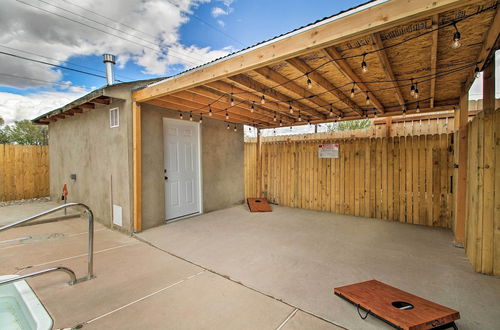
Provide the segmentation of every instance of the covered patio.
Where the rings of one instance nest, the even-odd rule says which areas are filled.
[[[461,318],[457,323],[459,329],[494,329],[500,322],[500,317],[495,307],[500,299],[500,282],[498,277],[489,277],[473,272],[462,250],[452,247],[453,236],[450,230],[420,226],[411,226],[394,222],[285,207],[274,206],[272,213],[249,213],[245,205],[210,213],[147,230],[137,236],[141,239],[166,252],[269,296],[348,329],[391,329],[385,323],[373,317],[361,320],[353,306],[334,295],[333,288],[351,283],[375,279],[385,282],[417,295],[460,310]]]

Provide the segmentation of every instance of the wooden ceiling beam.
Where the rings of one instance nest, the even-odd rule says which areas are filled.
[[[373,49],[375,50],[379,60],[383,67],[385,72],[388,79],[393,81],[391,83],[394,89],[395,96],[399,103],[402,108],[404,107],[405,101],[398,84],[395,80],[396,80],[395,76],[393,72],[392,67],[386,52],[383,48],[384,46],[379,34],[380,33],[374,33],[371,35],[373,42]]]
[[[206,97],[188,92],[179,92],[174,95],[169,95],[161,98],[162,100],[178,105],[178,109],[181,106],[187,107],[179,110],[184,110],[191,111],[195,114],[202,114],[209,117],[208,109],[199,109],[207,106],[204,101]],[[225,114],[226,108],[229,115],[229,121],[231,121],[233,117],[245,122],[246,123],[250,123],[253,121],[257,122],[261,124],[267,122],[249,114],[246,110],[242,110],[238,108],[227,109],[223,104],[217,103],[210,106],[213,110],[213,115],[216,113],[221,115],[225,121]]]
[[[290,118],[296,118],[292,115],[288,114],[288,112],[284,111],[283,107],[279,107],[276,103],[268,102],[264,104],[260,104],[261,98],[253,93],[222,81],[218,81],[206,84],[205,86],[214,91],[217,91],[218,93],[230,95],[232,92],[235,100],[245,100],[251,103],[254,102],[256,109],[262,109],[263,111],[267,111],[271,113],[278,112],[288,116]]]
[[[330,104],[326,101],[304,88],[298,85],[298,84],[274,70],[268,67],[262,67],[264,68],[259,68],[254,71],[268,80],[280,85],[282,86],[279,86],[303,98],[305,98],[309,101],[320,107],[320,112],[328,116]],[[303,103],[302,101],[298,101],[299,103]]]
[[[271,65],[307,52],[313,51],[344,42],[359,36],[384,30],[413,21],[468,4],[472,4],[479,1],[447,0],[421,0],[417,1],[389,1],[373,5],[365,5],[370,7],[350,13],[341,17],[334,17],[285,37],[266,42],[245,52],[220,60],[191,71],[162,81],[137,91],[133,93],[134,100],[139,102],[193,87],[243,73],[264,66]]]
[[[478,64],[478,68],[482,71],[487,60],[490,55],[495,50],[500,33],[500,6],[498,6],[496,10],[495,16],[493,22],[485,36],[482,47],[477,60]],[[467,93],[472,85],[475,79],[475,68],[473,68],[465,82],[462,88],[462,94]]]
[[[432,18],[432,29],[434,30],[432,33],[431,58],[431,71],[430,92],[430,108],[434,107],[435,98],[436,84],[436,77],[435,77],[437,70],[437,60],[438,40],[438,36],[439,30],[438,32],[439,22],[439,15],[434,15]]]
[[[95,109],[95,104],[91,103],[86,103],[82,104],[78,106],[79,108],[88,109]]]
[[[258,106],[257,102],[254,106],[254,110],[253,115],[258,115],[266,117],[273,121],[276,114],[279,114],[284,122],[294,122],[295,118],[290,119],[288,113],[282,109],[282,111],[270,111],[266,109],[265,110]],[[193,93],[209,97],[214,101],[220,98],[221,96],[224,97],[228,94],[222,93],[216,90],[213,90],[207,87],[202,86],[200,87],[196,87],[189,90]],[[248,101],[237,96],[233,94],[233,98],[235,102],[235,106],[228,108],[231,109],[235,107],[240,108],[245,111],[249,114],[252,114],[251,109],[252,104],[248,104]]]
[[[309,78],[316,82],[320,86],[327,91],[342,103],[356,111],[360,116],[364,116],[363,109],[360,107],[339,89],[332,83],[316,71],[311,71],[314,69],[303,61],[298,58],[293,58],[285,61],[296,69],[304,74],[308,74]],[[336,111],[341,112],[340,109]]]
[[[241,85],[256,91],[260,91],[264,90],[264,92],[259,92],[267,97],[283,103],[292,105],[295,111],[299,110],[303,114],[311,117],[322,118],[326,116],[323,113],[319,112],[315,109],[296,101],[290,101],[290,97],[277,91],[273,89],[265,89],[269,87],[260,83],[245,75],[237,75],[229,77],[230,80]]]
[[[357,75],[351,67],[333,47],[329,47],[322,50],[322,52],[331,62],[346,78],[351,80],[356,83],[357,87],[364,92],[368,91],[371,92],[367,85],[363,82],[361,78]],[[370,99],[378,112],[383,113],[385,112],[384,106],[382,104],[374,94],[370,92]]]

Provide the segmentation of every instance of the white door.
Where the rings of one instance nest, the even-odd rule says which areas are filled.
[[[194,122],[163,118],[164,141],[165,187],[165,200],[166,220],[169,220],[200,212],[200,175],[199,130],[199,124]]]

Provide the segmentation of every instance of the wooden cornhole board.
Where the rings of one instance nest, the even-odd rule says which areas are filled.
[[[445,329],[455,327],[454,321],[460,318],[459,312],[449,308],[424,299],[401,290],[383,283],[376,280],[368,281],[340,287],[334,289],[334,293],[338,296],[361,308],[366,312],[377,317],[392,326],[398,329],[412,330],[431,329]],[[406,304],[396,304],[399,308],[393,306],[394,302],[405,302],[414,306],[410,310]]]
[[[265,198],[248,198],[247,201],[249,208],[251,212],[270,212],[272,211],[271,207]]]

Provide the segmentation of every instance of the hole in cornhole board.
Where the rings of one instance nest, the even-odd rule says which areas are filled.
[[[248,198],[247,201],[249,208],[251,212],[270,212],[272,211],[271,207],[268,202],[265,198]]]
[[[454,321],[460,318],[459,312],[447,307],[422,298],[409,293],[376,280],[363,282],[335,288],[333,293],[358,307],[358,314],[361,309],[398,329],[412,330],[429,329],[441,329],[456,328]],[[355,313],[352,317],[358,317]]]

